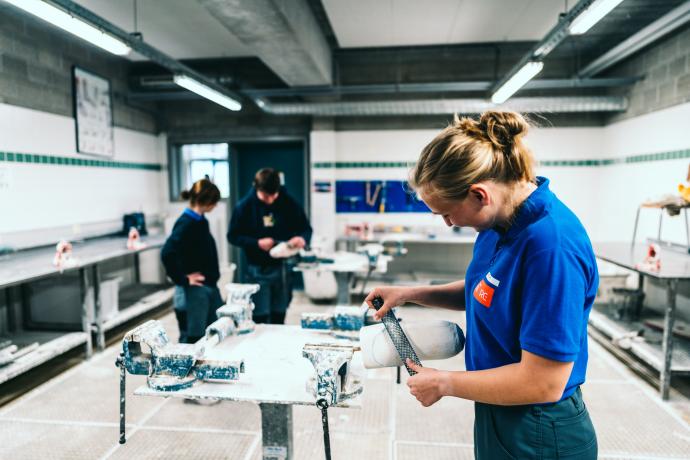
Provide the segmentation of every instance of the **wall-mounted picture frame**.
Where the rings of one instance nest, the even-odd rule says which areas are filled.
[[[112,111],[112,101],[110,83],[108,79],[73,65],[72,71],[73,77],[73,96],[77,152],[86,154],[110,157],[114,157],[114,135]]]

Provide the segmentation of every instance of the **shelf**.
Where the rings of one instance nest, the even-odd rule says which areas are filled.
[[[20,333],[12,334],[1,337],[4,339],[10,339],[15,344],[20,347],[36,342],[39,342],[39,348],[9,364],[0,368],[0,384],[5,382],[38,366],[70,350],[86,343],[88,338],[86,333],[82,332],[74,332],[70,333],[58,332],[32,331],[25,331]]]
[[[590,314],[589,324],[615,342],[632,332],[644,329],[645,341],[630,341],[630,348],[621,348],[629,352],[659,372],[663,369],[664,360],[662,346],[662,333],[646,326],[640,321],[633,322],[618,320],[609,315],[604,311],[593,308]],[[674,336],[673,340],[674,346],[670,372],[686,374],[690,373],[690,341]]]
[[[115,316],[104,321],[102,325],[103,331],[107,331],[112,329],[133,319],[159,307],[172,300],[174,292],[174,287],[167,287],[160,290],[160,286],[153,286],[139,285],[128,291],[124,290],[122,294],[121,304],[138,291],[155,289],[155,291],[141,298],[136,302],[125,308],[121,308]]]

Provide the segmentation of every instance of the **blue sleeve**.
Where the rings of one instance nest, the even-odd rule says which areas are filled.
[[[564,362],[572,362],[576,360],[581,347],[585,305],[586,301],[586,269],[575,253],[557,248],[550,248],[537,252],[528,258],[524,266],[524,280],[522,298],[522,322],[520,332],[520,343],[522,349],[548,359]]]
[[[255,237],[250,225],[251,215],[251,211],[246,203],[242,202],[233,210],[227,234],[227,240],[233,245],[243,248],[249,248],[258,247],[258,238]]]
[[[161,251],[161,259],[167,274],[172,280],[175,285],[183,286],[187,286],[189,282],[183,267],[181,254],[185,239],[186,239],[187,227],[178,220],[175,224],[170,236],[167,239]]]

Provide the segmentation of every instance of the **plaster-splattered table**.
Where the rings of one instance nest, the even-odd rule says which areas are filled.
[[[332,338],[328,333],[302,329],[297,326],[269,325],[258,325],[252,333],[231,336],[206,351],[205,355],[208,359],[245,360],[245,371],[236,382],[198,382],[188,389],[172,392],[155,391],[144,385],[134,392],[139,395],[214,400],[247,401],[259,404],[262,416],[263,459],[293,459],[292,405],[313,405],[317,411],[315,397],[309,387],[313,382],[314,368],[310,361],[302,356],[303,346],[308,343],[344,343]],[[350,372],[364,374],[360,353],[354,353]],[[338,403],[338,407],[361,407],[360,397]]]

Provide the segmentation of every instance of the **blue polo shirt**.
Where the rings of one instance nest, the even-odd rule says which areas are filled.
[[[537,177],[538,188],[521,204],[510,228],[505,232],[493,229],[480,232],[475,243],[472,260],[467,270],[465,296],[467,315],[466,365],[468,370],[480,370],[494,368],[521,361],[521,349],[552,360],[575,363],[561,399],[567,398],[584,382],[588,357],[587,344],[587,321],[598,288],[598,272],[591,243],[580,221],[549,189],[549,179]]]

